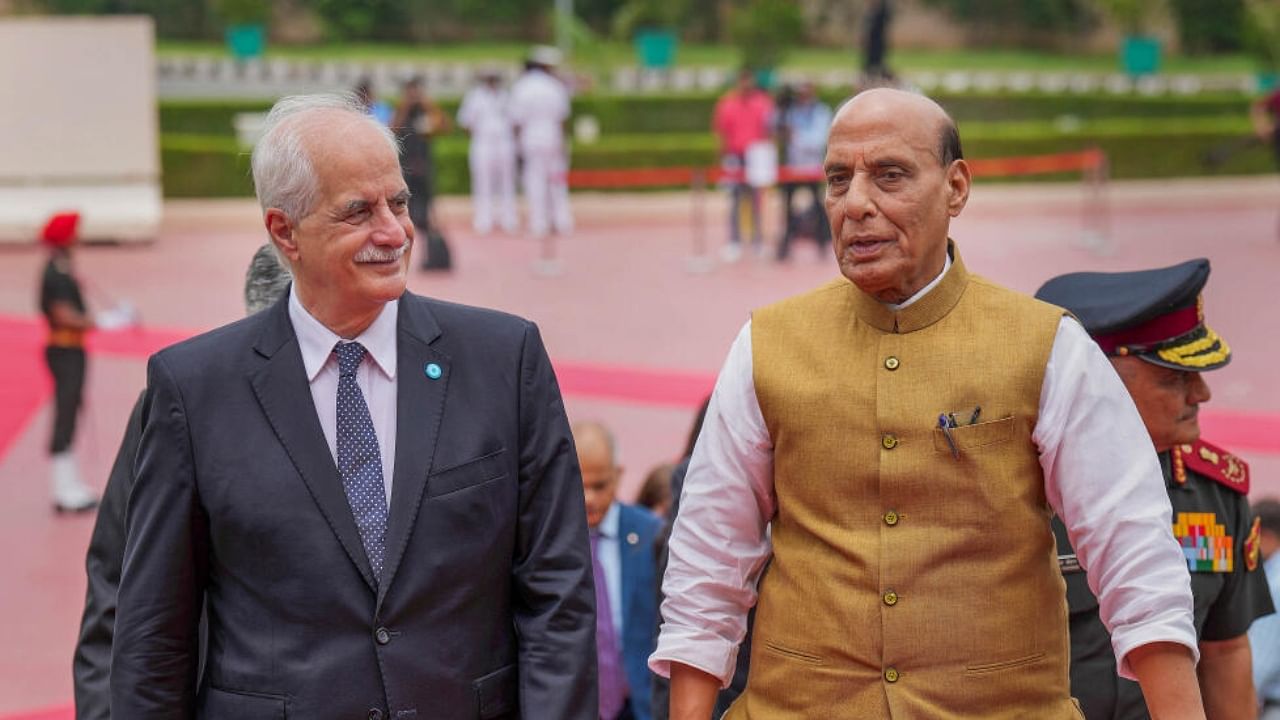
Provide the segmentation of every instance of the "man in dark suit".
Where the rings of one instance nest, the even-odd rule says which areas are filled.
[[[76,720],[106,720],[110,719],[110,663],[115,620],[116,599],[124,553],[126,508],[134,479],[134,463],[141,436],[141,419],[144,396],[140,395],[126,423],[125,434],[110,472],[98,512],[86,557],[87,588],[85,606],[73,663]],[[262,311],[274,304],[287,292],[292,277],[269,242],[257,248],[245,276],[244,295],[246,316]]]
[[[113,715],[134,720],[149,718],[555,718],[595,720],[594,596],[580,479],[557,385],[535,325],[513,316],[423,298],[404,291],[413,232],[394,139],[347,97],[316,96],[282,99],[272,110],[251,162],[266,229],[295,276],[289,295],[267,311],[167,349],[151,358],[127,529],[111,676]],[[208,611],[207,661],[198,678],[196,630],[202,602]]]
[[[599,422],[578,422],[572,427],[582,476],[595,571],[596,621],[596,639],[599,668],[600,717],[604,720],[651,720],[651,673],[647,666],[648,655],[652,653],[656,642],[653,632],[657,614],[654,543],[662,523],[661,519],[642,507],[620,503],[615,498],[623,468],[616,463],[616,442],[611,432]]]

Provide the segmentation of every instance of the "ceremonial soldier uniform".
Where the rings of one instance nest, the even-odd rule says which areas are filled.
[[[1249,475],[1246,462],[1207,441],[1177,443],[1158,454],[1172,508],[1172,529],[1187,559],[1193,593],[1195,627],[1199,641],[1224,641],[1244,636],[1253,620],[1274,610],[1260,562],[1259,526],[1248,505]],[[1199,372],[1223,367],[1230,359],[1230,347],[1204,323],[1201,290],[1209,275],[1209,261],[1201,259],[1164,269],[1125,273],[1076,273],[1055,278],[1042,287],[1036,296],[1074,312],[1108,356],[1133,356],[1173,370]],[[1067,593],[1070,615],[1071,657],[1071,689],[1089,720],[1131,720],[1150,717],[1138,684],[1118,677],[1110,637],[1099,616],[1098,604],[1059,519],[1053,522]]]
[[[97,503],[97,497],[81,480],[73,452],[73,445],[78,413],[82,403],[86,363],[84,340],[86,331],[92,327],[79,283],[72,272],[70,247],[74,242],[79,219],[78,213],[61,213],[52,217],[43,230],[42,241],[51,251],[42,273],[39,305],[48,325],[48,337],[44,356],[54,385],[54,418],[49,450],[53,504],[56,510],[76,512],[92,509]]]

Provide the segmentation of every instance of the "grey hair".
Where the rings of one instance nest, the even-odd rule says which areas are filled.
[[[245,276],[244,299],[246,314],[252,315],[272,305],[284,295],[292,279],[292,275],[287,265],[283,263],[273,244],[269,242],[259,247],[253,256]]]
[[[256,193],[262,209],[277,208],[293,221],[299,220],[311,212],[318,196],[318,186],[306,141],[307,136],[314,126],[313,115],[346,114],[365,121],[378,130],[398,157],[401,149],[394,133],[371,116],[353,93],[335,93],[288,96],[277,101],[265,118],[262,135],[251,154],[251,168]]]

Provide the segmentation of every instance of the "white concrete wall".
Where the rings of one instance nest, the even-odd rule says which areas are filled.
[[[76,17],[0,17],[0,242],[31,242],[49,214],[64,210],[80,210],[82,240],[147,240],[154,237],[160,218],[160,171],[153,21],[145,16]]]

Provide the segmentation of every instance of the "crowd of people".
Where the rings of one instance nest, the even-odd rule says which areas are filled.
[[[445,121],[422,93],[407,91],[394,111],[339,96],[286,97],[272,108],[250,164],[269,242],[254,258],[246,283],[247,318],[155,353],[103,501],[89,554],[89,592],[75,666],[78,717],[554,718],[558,720],[933,717],[1243,719],[1280,714],[1280,633],[1274,618],[1280,515],[1275,500],[1250,505],[1248,465],[1200,436],[1197,411],[1211,397],[1205,374],[1231,361],[1230,345],[1207,325],[1202,293],[1211,270],[1205,259],[1133,273],[1073,273],[1049,280],[1033,299],[971,273],[948,229],[970,199],[971,177],[954,120],[930,98],[894,89],[865,90],[832,114],[805,86],[780,110],[745,75],[715,113],[728,171],[744,172],[734,191],[754,216],[752,243],[760,252],[758,195],[750,182],[752,133],[783,131],[788,167],[811,171],[786,194],[807,190],[822,219],[789,218],[777,257],[804,226],[832,245],[841,278],[755,312],[740,330],[680,456],[648,473],[637,506],[620,501],[620,442],[601,421],[568,417],[536,324],[512,315],[439,301],[405,290],[412,249],[421,232],[430,166],[408,160]],[[504,107],[519,129],[501,141],[523,153],[525,179],[564,177],[560,91],[544,55],[504,97],[492,75],[464,101],[457,121],[477,138],[497,138],[493,109]],[[84,360],[60,351],[92,324],[59,242],[45,275],[51,370],[59,387],[53,452],[66,451]],[[475,155],[471,163],[494,171],[478,228],[506,227],[503,175],[493,145]],[[548,180],[529,219],[533,232],[568,231],[567,196]],[[68,490],[68,510],[89,504]]]

